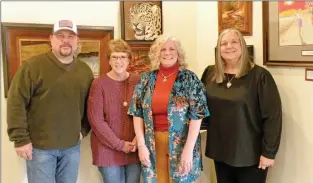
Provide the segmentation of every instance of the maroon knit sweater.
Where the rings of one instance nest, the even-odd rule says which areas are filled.
[[[106,75],[103,76],[94,80],[91,87],[88,102],[88,118],[92,128],[91,139],[91,144],[93,159],[93,164],[97,166],[121,166],[130,164],[139,163],[137,152],[125,153],[122,151],[125,141],[132,141],[135,136],[132,117],[127,114],[132,95],[139,78],[137,75],[131,74],[125,81],[117,81],[112,79]],[[126,106],[122,106],[126,98],[128,105]]]

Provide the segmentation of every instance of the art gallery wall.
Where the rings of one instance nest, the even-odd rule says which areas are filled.
[[[313,161],[313,136],[311,132],[313,128],[313,122],[312,107],[313,99],[310,95],[313,90],[313,82],[304,82],[304,68],[296,68],[276,67],[274,68],[268,68],[276,81],[282,98],[284,119],[281,147],[276,160],[276,166],[269,171],[268,183],[308,183],[313,182],[313,177],[310,166]],[[217,39],[217,2],[163,2],[163,18],[164,33],[170,35],[175,35],[181,40],[186,52],[189,68],[195,72],[200,77],[205,67],[210,64],[213,64],[214,56],[214,49]],[[120,37],[119,2],[58,2],[1,2],[1,22],[45,23],[50,24],[54,23],[58,19],[71,19],[80,25],[109,26],[114,26],[115,39]],[[25,162],[15,155],[13,143],[9,142],[6,132],[6,101],[2,92],[1,101],[2,106],[1,125],[1,183],[26,183]],[[253,2],[253,36],[246,37],[246,43],[255,45],[255,58],[257,64],[262,65],[263,60],[262,37],[262,6],[261,2]],[[91,157],[89,139],[84,139],[82,146],[82,151],[81,164],[78,183],[84,183],[89,182],[96,183],[101,182],[96,168],[91,165]],[[204,158],[204,164],[205,170],[201,178],[198,182],[205,183],[209,182],[210,176],[208,159]],[[1,83],[3,83],[3,75],[1,69]]]

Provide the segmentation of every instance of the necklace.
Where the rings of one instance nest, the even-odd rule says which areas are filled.
[[[118,90],[123,101],[124,100],[123,102],[123,106],[125,107],[128,105],[127,98],[127,84],[126,82],[124,88],[125,94],[124,92],[125,95],[123,95],[121,91],[119,87],[117,85],[116,87]],[[124,97],[122,96],[125,96],[125,101],[124,98]]]
[[[125,91],[124,95],[123,94],[120,89],[118,85],[117,87],[117,85],[118,84],[114,83],[115,88],[118,90],[123,101],[123,106],[126,107],[127,107],[128,104],[127,99],[127,79],[124,80],[125,84],[123,84],[124,86],[124,93]],[[125,100],[124,97],[122,97],[125,96]]]
[[[227,78],[228,81],[226,85],[228,89],[229,88],[232,86],[231,80],[232,81],[234,79],[235,75],[229,80],[228,74],[226,74]]]
[[[163,77],[163,82],[166,82],[168,77],[169,77],[177,71],[175,71],[166,76],[161,72],[161,73]]]

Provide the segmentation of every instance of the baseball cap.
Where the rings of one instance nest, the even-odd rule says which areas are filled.
[[[61,20],[57,21],[54,25],[53,29],[53,33],[54,33],[60,30],[69,30],[75,33],[76,34],[78,34],[77,27],[77,25],[71,21],[69,20]]]

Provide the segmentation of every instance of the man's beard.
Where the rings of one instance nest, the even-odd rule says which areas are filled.
[[[62,47],[60,50],[60,54],[61,56],[66,57],[72,55],[73,50],[72,52],[72,46],[70,51],[62,51]]]

